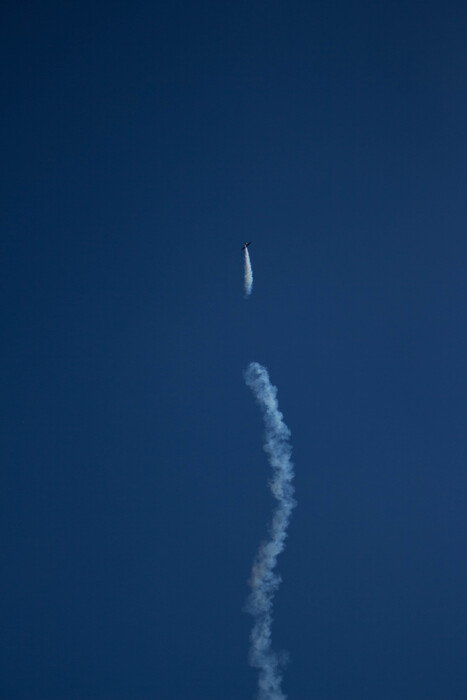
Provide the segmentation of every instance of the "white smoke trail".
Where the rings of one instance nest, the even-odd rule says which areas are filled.
[[[278,556],[285,546],[286,533],[291,513],[296,504],[293,497],[294,489],[292,485],[294,474],[291,459],[290,432],[283,420],[283,416],[278,407],[277,390],[270,382],[268,370],[256,362],[251,362],[244,374],[245,382],[251,389],[262,410],[265,424],[265,440],[264,449],[267,453],[273,472],[270,488],[278,503],[274,512],[270,529],[270,539],[262,543],[254,561],[250,583],[251,589],[247,604],[247,610],[254,617],[249,658],[252,666],[259,669],[259,700],[285,700],[286,696],[281,691],[283,656],[271,651],[271,635],[273,596],[282,579],[274,571]]]
[[[251,294],[253,286],[253,275],[251,263],[249,254],[247,246],[244,249],[244,284],[245,296],[246,298]]]

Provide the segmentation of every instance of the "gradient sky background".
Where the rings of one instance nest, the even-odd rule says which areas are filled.
[[[466,529],[467,6],[465,2],[231,0],[18,2],[4,4],[0,21],[2,172],[1,198],[2,412],[1,526],[3,570],[0,586],[0,700],[246,700],[256,693],[256,674],[246,662],[251,618],[243,612],[250,566],[272,511],[260,413],[241,375],[251,359],[267,366],[293,439],[297,504],[279,567],[284,580],[276,598],[273,647],[291,652],[283,687],[291,700],[465,700],[467,691]],[[250,239],[255,285],[251,299],[244,301],[241,244]]]

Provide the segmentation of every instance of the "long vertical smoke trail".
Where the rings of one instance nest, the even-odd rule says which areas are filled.
[[[281,580],[279,575],[274,572],[278,556],[285,546],[286,533],[292,509],[297,505],[293,497],[294,489],[292,485],[294,474],[291,459],[290,432],[283,420],[283,416],[278,407],[277,390],[270,382],[269,375],[266,368],[253,361],[244,373],[245,382],[251,389],[262,410],[265,424],[265,440],[264,449],[268,456],[273,472],[270,488],[278,503],[274,512],[270,529],[270,539],[262,543],[254,561],[250,583],[251,589],[246,608],[254,616],[254,625],[251,633],[250,664],[259,670],[259,700],[285,700],[286,696],[281,691],[281,657],[271,650],[271,635],[273,596]]]
[[[253,285],[253,275],[249,253],[247,246],[244,249],[244,283],[245,297],[247,297],[251,294]]]

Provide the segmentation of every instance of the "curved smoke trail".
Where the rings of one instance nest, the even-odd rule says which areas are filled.
[[[249,254],[247,246],[244,249],[244,283],[245,297],[247,297],[251,294],[253,286],[253,275],[251,263]]]
[[[269,488],[278,502],[274,512],[270,529],[270,539],[262,543],[254,561],[250,583],[251,589],[246,608],[254,618],[254,625],[251,633],[250,664],[259,670],[259,700],[285,700],[286,696],[281,691],[281,664],[283,658],[271,650],[272,605],[274,593],[281,581],[280,576],[274,572],[278,556],[284,548],[291,512],[296,504],[293,497],[294,489],[292,485],[294,474],[291,460],[290,431],[283,421],[283,416],[278,407],[276,387],[271,384],[267,369],[254,361],[248,367],[244,374],[245,382],[251,389],[262,410],[265,424],[265,449],[274,474]]]

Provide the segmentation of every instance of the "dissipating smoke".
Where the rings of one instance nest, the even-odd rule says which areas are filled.
[[[250,582],[251,592],[247,601],[247,611],[254,617],[254,623],[250,638],[249,659],[251,666],[258,669],[258,700],[285,700],[286,696],[281,691],[282,667],[285,659],[284,654],[275,653],[271,647],[271,636],[273,601],[274,594],[281,581],[280,576],[274,572],[278,555],[283,551],[291,513],[296,504],[293,496],[294,490],[292,483],[294,472],[291,458],[290,431],[284,422],[283,416],[278,407],[277,388],[271,384],[267,369],[256,362],[251,362],[244,374],[246,383],[253,393],[262,411],[265,425],[265,437],[264,448],[273,472],[270,489],[277,502],[270,527],[269,538],[261,544],[253,564]]]

